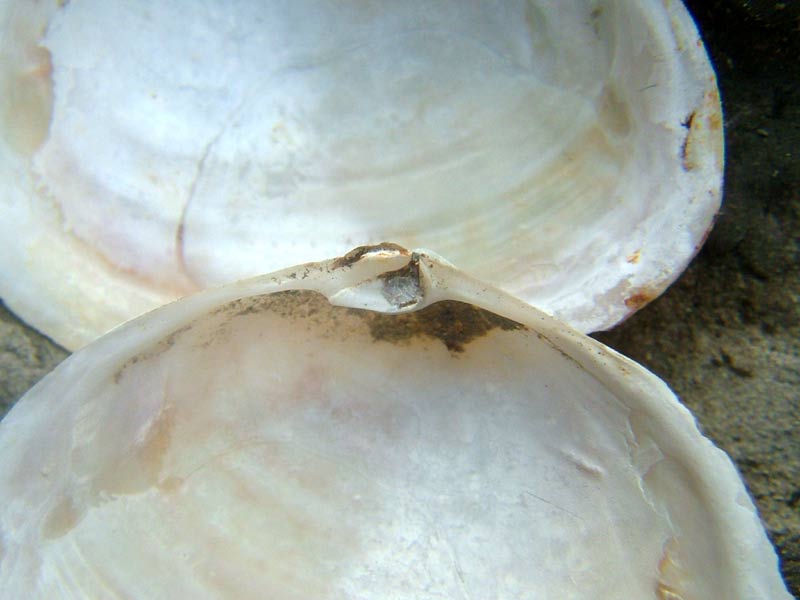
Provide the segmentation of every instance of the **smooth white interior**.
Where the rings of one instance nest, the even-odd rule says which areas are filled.
[[[704,492],[703,474],[663,450],[658,429],[634,420],[658,418],[643,405],[631,405],[534,331],[495,329],[452,352],[437,338],[425,335],[385,341],[374,337],[376,318],[390,328],[393,315],[365,317],[363,312],[329,306],[321,296],[307,292],[230,303],[179,326],[156,313],[127,329],[128,344],[136,331],[162,327],[162,341],[129,351],[121,344],[76,354],[56,376],[32,392],[2,423],[0,442],[6,462],[0,481],[0,495],[6,502],[0,521],[5,558],[0,559],[2,589],[42,597],[78,598],[101,597],[332,599],[441,598],[670,598],[668,591],[685,600],[739,597],[724,542],[729,533]]]
[[[660,292],[694,254],[719,204],[721,135],[714,77],[693,24],[680,3],[567,0],[394,2],[327,3],[318,0],[217,2],[189,0],[130,2],[86,0],[41,8],[32,16],[7,6],[2,44],[27,57],[0,65],[6,113],[0,144],[0,210],[2,233],[0,294],[17,310],[67,346],[77,346],[141,310],[192,290],[346,252],[354,246],[390,240],[406,246],[431,248],[475,276],[499,286],[586,331],[608,327]]]

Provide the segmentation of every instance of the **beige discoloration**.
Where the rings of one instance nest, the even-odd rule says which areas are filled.
[[[121,495],[143,493],[160,482],[164,458],[169,449],[174,422],[174,416],[170,407],[166,406],[156,417],[151,424],[142,441],[136,444],[131,453],[125,460],[112,464],[96,478],[93,491],[97,495]]]
[[[605,129],[614,135],[620,137],[625,137],[631,133],[631,119],[628,107],[623,99],[623,95],[619,91],[613,84],[607,84],[604,88],[600,100],[600,104],[598,110],[598,114]]]
[[[674,590],[660,583],[657,587],[656,592],[658,600],[684,600],[684,598]]]
[[[176,477],[163,477],[161,473],[164,457],[169,450],[174,420],[172,412],[168,406],[156,417],[141,441],[135,444],[122,460],[116,460],[107,465],[96,477],[90,490],[84,495],[66,495],[49,511],[42,525],[42,536],[47,539],[56,539],[68,534],[80,523],[89,506],[113,500],[116,496],[143,493],[156,486],[167,492],[176,491],[182,482]]]
[[[658,573],[659,583],[657,588],[657,592],[659,600],[684,600],[684,597],[680,591],[678,583],[684,580],[686,576],[684,569],[680,562],[679,549],[679,540],[675,537],[671,537],[664,543],[662,556],[658,564]]]
[[[50,510],[45,519],[41,530],[42,536],[46,539],[54,539],[59,538],[68,533],[79,523],[83,516],[83,511],[76,506],[72,497],[65,496]]]
[[[158,486],[159,490],[164,493],[169,494],[174,493],[180,490],[184,483],[184,479],[180,477],[176,476],[169,476],[159,481]]]
[[[29,47],[22,57],[15,57],[24,62],[14,69],[3,83],[2,93],[3,99],[0,103],[0,119],[4,136],[9,144],[16,152],[29,157],[33,155],[47,138],[53,106],[52,77],[52,66],[51,55],[46,49],[36,46]]]

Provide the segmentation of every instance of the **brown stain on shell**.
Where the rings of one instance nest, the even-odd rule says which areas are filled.
[[[368,326],[373,340],[394,343],[399,343],[421,338],[440,340],[451,353],[463,353],[466,345],[496,329],[506,331],[524,329],[523,325],[470,304],[454,301],[441,301],[415,312],[391,315],[360,311]]]
[[[626,298],[625,297],[624,303],[626,307],[634,311],[636,311],[644,307],[659,295],[653,291],[645,290],[638,290]]]
[[[387,314],[364,310],[332,306],[324,295],[311,290],[287,290],[273,293],[241,298],[225,303],[199,319],[215,317],[221,321],[215,330],[221,334],[227,321],[233,318],[270,312],[283,318],[302,322],[306,328],[320,328],[324,335],[351,336],[353,326],[352,318],[356,317],[366,325],[373,340],[392,343],[407,343],[417,339],[432,339],[441,341],[450,352],[463,353],[466,345],[496,329],[505,331],[525,329],[524,325],[470,304],[457,301],[440,301],[415,312]],[[113,382],[119,385],[129,369],[139,363],[155,359],[170,348],[184,335],[192,331],[196,323],[192,322],[178,328],[148,350],[130,358],[113,375]],[[412,263],[407,268],[410,278],[417,266]],[[206,345],[213,342],[213,337],[197,344]]]
[[[683,169],[688,172],[692,171],[703,166],[703,164],[713,158],[715,168],[721,172],[723,151],[722,130],[723,124],[718,91],[714,89],[707,91],[700,106],[689,114],[682,124],[687,131],[680,150],[680,155]]]
[[[255,314],[268,311],[287,319],[304,321],[308,327],[321,327],[334,335],[350,335],[354,316],[365,324],[373,341],[393,343],[407,343],[417,339],[431,339],[441,341],[448,350],[454,353],[462,353],[469,343],[497,329],[504,331],[525,329],[524,325],[470,304],[457,301],[441,301],[414,312],[387,314],[364,310],[332,306],[322,294],[306,290],[289,290],[266,295],[235,300],[218,309],[215,313],[226,313],[233,317]]]
[[[630,263],[631,264],[636,264],[640,261],[641,255],[641,251],[640,249],[633,252],[633,253],[626,257],[626,262]]]

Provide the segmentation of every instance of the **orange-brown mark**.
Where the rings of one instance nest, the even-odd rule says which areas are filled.
[[[685,575],[675,557],[679,554],[679,543],[677,538],[671,537],[665,543],[663,547],[662,556],[658,563],[659,582],[656,589],[657,597],[661,600],[682,600],[682,596],[673,583],[685,580]]]
[[[665,576],[669,573],[677,568],[677,566],[672,557],[677,547],[677,540],[673,537],[668,540],[664,546],[662,556],[658,564],[658,571],[660,575]]]
[[[637,250],[627,257],[626,256],[626,261],[631,264],[637,264],[639,261],[641,257],[641,251],[642,250],[638,249]]]
[[[690,114],[681,125],[688,130],[681,148],[681,157],[684,170],[689,171],[696,169],[711,157],[715,158],[717,168],[721,170],[722,151],[722,145],[720,132],[723,126],[721,111],[719,107],[719,96],[717,90],[710,90],[705,95],[702,105]]]
[[[646,290],[642,290],[636,292],[629,296],[624,301],[627,308],[634,310],[638,310],[642,308],[658,296],[657,294]]]

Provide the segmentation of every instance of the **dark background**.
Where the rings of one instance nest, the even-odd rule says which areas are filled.
[[[781,557],[783,573],[794,596],[800,596],[800,302],[798,257],[800,224],[800,1],[691,0],[686,3],[697,21],[718,74],[723,102],[727,154],[724,202],[717,224],[704,248],[680,280],[661,297],[618,328],[595,336],[650,368],[669,383],[697,417],[704,432],[729,453],[741,471]],[[0,415],[67,353],[17,321],[0,303]]]

